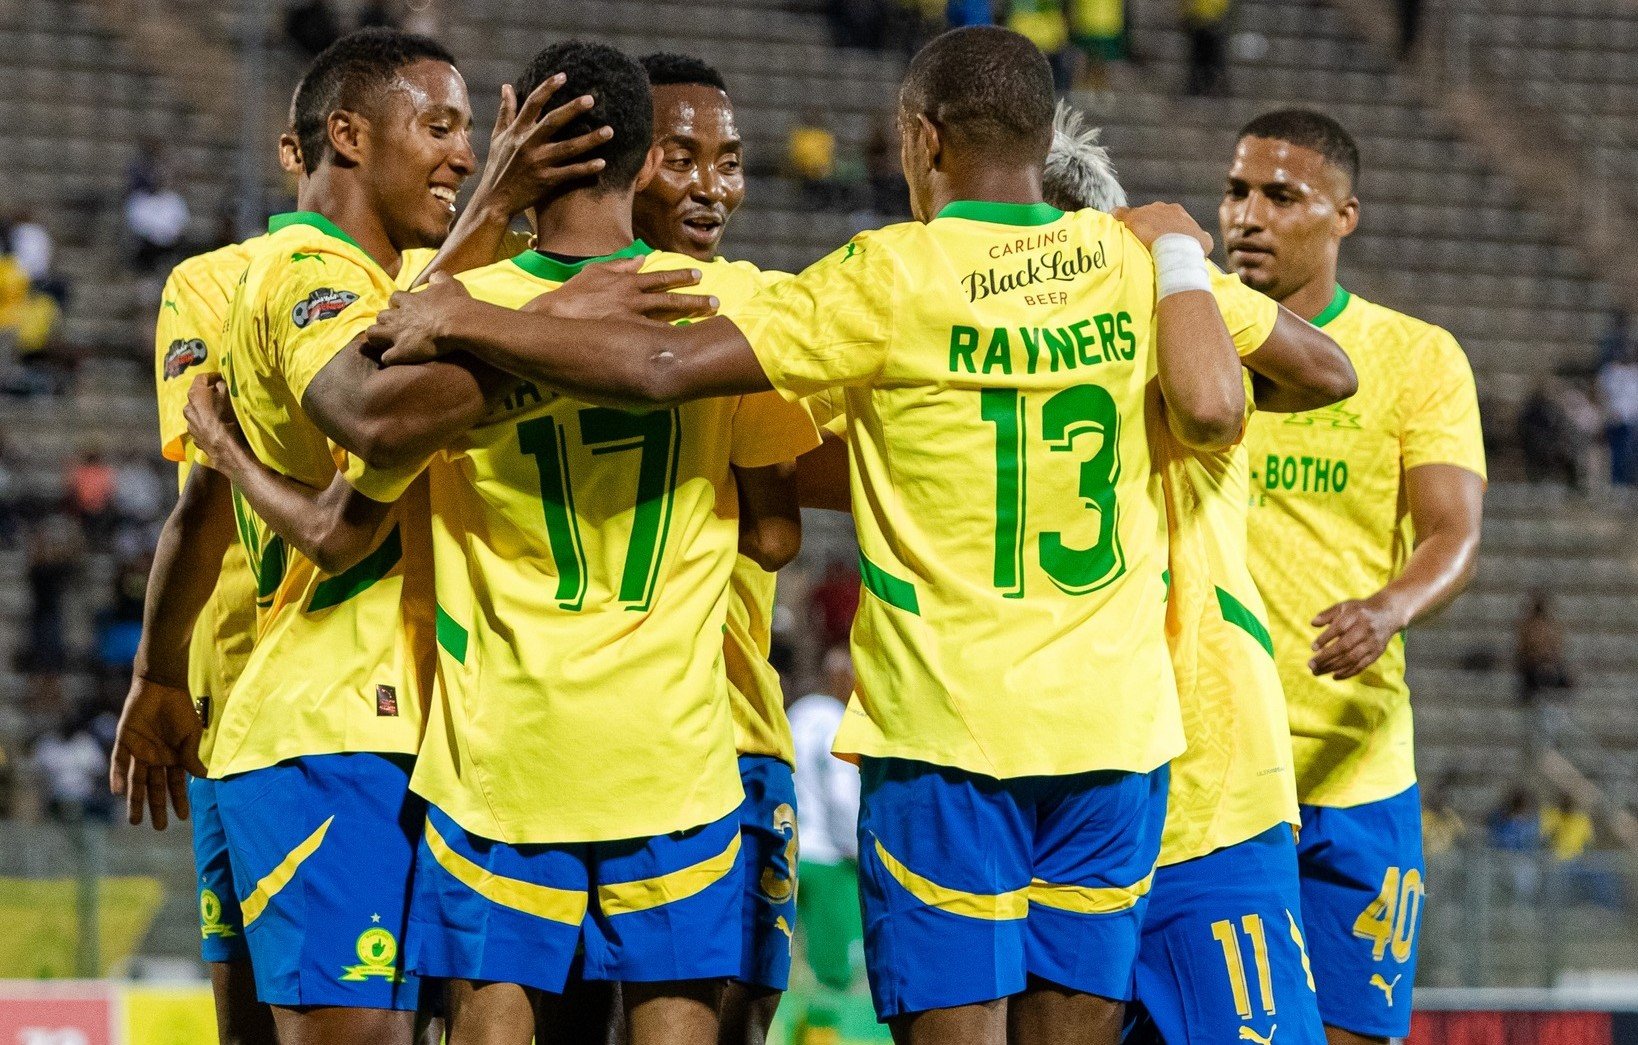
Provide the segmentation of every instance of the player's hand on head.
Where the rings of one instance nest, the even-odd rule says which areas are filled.
[[[1142,206],[1117,208],[1113,213],[1146,247],[1151,247],[1161,236],[1174,233],[1192,236],[1201,244],[1204,251],[1209,255],[1213,248],[1212,238],[1180,204],[1157,202]]]
[[[603,158],[587,159],[585,154],[610,140],[613,130],[606,125],[562,142],[553,137],[569,123],[596,104],[590,95],[579,96],[541,115],[547,101],[566,81],[561,73],[545,79],[519,106],[513,87],[504,86],[486,163],[471,205],[515,215],[562,191],[566,186],[595,176],[605,165]]]
[[[425,287],[413,293],[399,291],[391,296],[388,308],[377,315],[374,325],[365,333],[366,351],[385,365],[399,365],[426,362],[445,354],[439,343],[445,333],[444,321],[451,312],[472,299],[461,282],[444,273],[435,273]]]
[[[168,823],[167,800],[179,819],[186,820],[190,814],[187,795],[187,775],[205,776],[206,770],[198,755],[203,726],[188,691],[136,676],[133,680],[118,724],[110,766],[110,786],[114,795],[126,797],[128,820],[133,826],[143,823],[145,809],[155,829],[164,830]]]
[[[234,444],[243,444],[243,437],[225,382],[218,373],[198,376],[190,388],[184,414],[190,437],[211,462],[221,461]]]
[[[705,318],[715,314],[720,302],[713,296],[673,292],[697,285],[701,277],[700,270],[694,269],[641,272],[641,258],[628,258],[586,267],[558,289],[538,296],[523,308],[563,319],[591,320],[639,318],[668,323],[680,320]]]
[[[1395,634],[1406,626],[1392,610],[1377,599],[1344,601],[1327,609],[1314,618],[1312,625],[1322,630],[1311,647],[1315,652],[1309,663],[1310,670],[1317,677],[1328,675],[1343,680],[1359,675],[1380,658]]]

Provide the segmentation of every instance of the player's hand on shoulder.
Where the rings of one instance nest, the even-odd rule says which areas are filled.
[[[114,795],[126,797],[128,820],[133,826],[143,823],[145,806],[155,829],[164,830],[168,823],[167,797],[179,820],[188,820],[187,773],[203,777],[207,772],[198,755],[203,726],[187,690],[135,676],[119,721],[110,766],[110,786]]]
[[[482,178],[471,205],[510,216],[522,212],[574,182],[595,176],[605,165],[604,159],[584,159],[588,152],[606,143],[612,136],[612,129],[605,126],[564,141],[553,140],[561,129],[595,105],[591,95],[579,96],[542,115],[545,104],[566,79],[560,72],[542,82],[519,107],[513,87],[505,85]]]
[[[439,342],[447,335],[446,324],[449,317],[463,305],[471,302],[472,298],[460,281],[442,272],[434,274],[425,286],[413,293],[399,291],[392,295],[388,308],[378,314],[374,324],[365,334],[365,351],[385,365],[402,365],[430,361],[445,353]]]
[[[1385,600],[1374,598],[1344,601],[1327,609],[1314,618],[1312,625],[1323,630],[1312,645],[1315,655],[1309,662],[1310,671],[1316,676],[1332,675],[1341,681],[1361,674],[1382,656],[1394,635],[1406,626],[1406,622]]]
[[[702,274],[696,269],[641,272],[641,258],[628,258],[586,267],[559,289],[542,294],[523,307],[525,311],[536,312],[562,319],[581,320],[628,319],[641,318],[667,323],[679,320],[704,318],[714,314],[720,304],[715,296],[673,292],[698,284]]]
[[[222,462],[236,445],[243,445],[243,437],[225,382],[219,374],[205,374],[197,377],[190,388],[184,414],[190,437],[211,463]]]
[[[1152,247],[1161,236],[1169,234],[1182,234],[1191,236],[1201,243],[1203,249],[1208,255],[1213,247],[1212,238],[1180,204],[1156,202],[1142,206],[1117,208],[1113,213],[1146,247]]]

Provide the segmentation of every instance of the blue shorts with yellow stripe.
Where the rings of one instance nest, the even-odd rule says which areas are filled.
[[[860,875],[867,970],[878,1015],[883,1021],[902,1014],[990,1001],[1023,991],[1031,975],[1075,991],[1130,1000],[1145,901],[1157,860],[1165,813],[1168,772],[1165,766],[1150,773],[1105,772],[999,780],[947,767],[900,759],[866,758],[861,762]]]
[[[1419,789],[1414,786],[1386,800],[1343,808],[1303,805],[1297,852],[1305,929],[1324,1023],[1365,1036],[1403,1037],[1409,1034],[1425,881]]]
[[[738,761],[745,797],[739,810],[742,844],[740,855],[743,879],[743,938],[741,968],[734,978],[743,983],[778,991],[787,990],[792,960],[793,931],[797,921],[797,817],[795,783],[791,766],[776,757],[743,754]]]
[[[1137,975],[1137,1003],[1128,1009],[1128,1045],[1257,1045],[1278,1039],[1280,1045],[1326,1045],[1303,935],[1295,842],[1290,824],[1280,824],[1253,838],[1156,871],[1145,917]]]
[[[416,979],[405,974],[402,953],[416,840],[424,819],[424,803],[408,790],[410,759],[363,752],[300,757],[218,781],[217,797],[260,1001],[277,1006],[326,1006],[415,1010],[419,993]]]
[[[429,809],[418,856],[408,947],[410,968],[420,976],[513,983],[561,994],[578,955],[585,979],[640,982],[731,978],[741,971],[743,883],[739,810],[714,822],[668,835],[611,842],[513,845],[470,834],[434,805]]]
[[[217,781],[205,778],[189,777],[188,793],[201,937],[201,959],[206,962],[233,962],[249,959],[238,895],[235,891],[226,836],[217,802]]]

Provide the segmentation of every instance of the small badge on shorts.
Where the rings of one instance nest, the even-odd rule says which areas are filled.
[[[340,980],[344,982],[360,982],[373,978],[383,978],[393,982],[401,982],[403,977],[394,965],[398,951],[398,945],[392,933],[385,928],[374,926],[362,932],[356,942],[355,951],[362,964],[343,967]]]
[[[201,936],[204,940],[214,936],[229,938],[237,935],[233,926],[222,921],[223,907],[220,899],[214,891],[207,888],[200,891]]]
[[[395,687],[383,684],[376,687],[376,705],[378,717],[396,717],[399,713],[398,704]]]

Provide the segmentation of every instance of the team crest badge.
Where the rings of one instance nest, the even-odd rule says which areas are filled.
[[[163,363],[163,374],[168,379],[177,378],[188,369],[205,361],[208,353],[205,343],[199,339],[176,339],[168,346]]]
[[[203,889],[200,893],[201,938],[207,939],[213,936],[228,938],[236,936],[236,932],[232,926],[222,921],[223,908],[220,898],[213,890]]]
[[[360,982],[377,977],[396,982],[403,978],[395,966],[398,948],[395,937],[390,931],[377,925],[366,929],[358,938],[354,947],[361,964],[344,967],[340,979],[344,982]]]
[[[338,315],[358,299],[358,295],[350,291],[321,288],[314,291],[305,299],[294,306],[292,312],[292,320],[297,328],[304,328],[313,323],[331,319]]]

